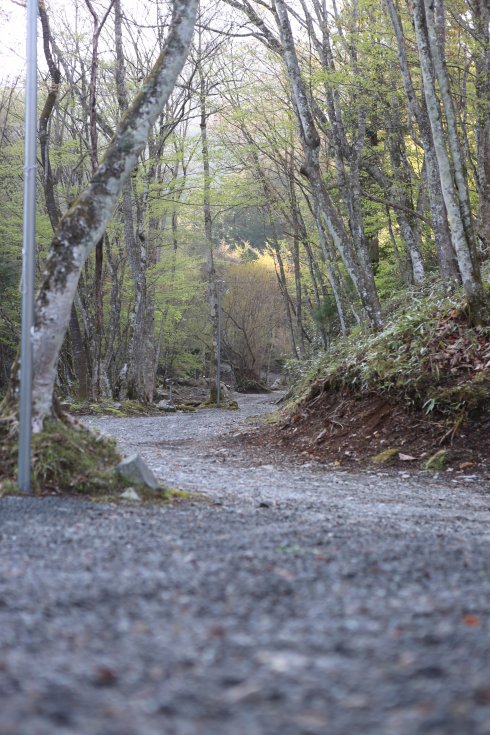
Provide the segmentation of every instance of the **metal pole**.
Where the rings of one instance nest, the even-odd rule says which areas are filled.
[[[23,492],[29,492],[31,483],[32,398],[32,331],[34,316],[35,243],[36,213],[36,158],[37,136],[37,28],[38,0],[27,0],[26,82],[25,91],[25,121],[23,247],[22,284],[22,320],[20,370],[18,478],[19,489]]]
[[[221,307],[222,285],[222,281],[218,279],[218,317],[217,350],[217,371],[216,376],[217,386],[217,397],[216,401],[218,408],[220,405],[220,398],[221,392],[220,388],[221,380]]]

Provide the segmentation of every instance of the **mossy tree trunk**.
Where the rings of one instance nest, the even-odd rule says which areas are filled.
[[[45,419],[53,413],[53,393],[58,357],[69,322],[71,310],[81,272],[88,256],[103,236],[124,185],[146,145],[151,128],[167,101],[186,60],[194,30],[198,0],[174,0],[172,17],[166,42],[153,68],[140,91],[122,119],[88,187],[83,191],[60,221],[51,245],[41,286],[36,300],[35,319],[32,336],[34,368],[33,391],[33,429],[36,433],[42,430]],[[17,369],[13,369],[7,405],[17,399],[18,385]]]

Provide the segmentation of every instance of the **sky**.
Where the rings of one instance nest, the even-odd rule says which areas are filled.
[[[21,86],[24,80],[25,66],[25,52],[26,10],[22,5],[26,0],[0,0],[0,37],[3,41],[0,45],[0,84],[10,79],[19,79]],[[144,37],[146,24],[152,25],[156,19],[155,14],[156,0],[124,0],[123,5],[124,12],[141,24],[140,29]],[[88,18],[88,14],[83,0],[48,0],[47,5],[50,18],[60,19],[64,16],[68,18],[67,25],[75,27],[75,6],[83,7],[82,14]],[[45,62],[42,50],[42,38],[40,22],[38,22],[38,62],[41,70],[45,70]],[[102,15],[108,4],[108,0],[92,0]],[[207,0],[207,4],[212,7],[215,0]]]
[[[0,80],[4,81],[8,78],[15,78],[22,74],[25,66],[25,19],[26,13],[25,9],[20,7],[10,0],[0,0],[0,33],[2,40],[0,47]]]
[[[21,6],[26,0],[0,0],[0,36],[2,40],[0,47],[0,83],[9,79],[23,78],[25,66],[25,56],[26,10]],[[70,25],[74,25],[75,5],[83,5],[83,14],[88,16],[82,0],[49,0],[47,4],[50,18],[68,15]],[[154,0],[124,0],[123,7],[124,11],[133,17],[140,19],[143,23],[153,15],[149,9],[155,7]],[[42,41],[41,26],[38,20],[38,60],[41,70],[45,65],[41,45]],[[95,6],[104,13],[102,9],[107,8],[108,0],[93,0]]]

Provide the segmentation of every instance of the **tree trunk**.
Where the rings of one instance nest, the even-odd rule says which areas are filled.
[[[121,121],[114,137],[108,146],[101,163],[86,190],[82,192],[59,223],[48,257],[41,287],[36,300],[35,321],[32,333],[34,365],[33,394],[33,429],[37,432],[42,431],[44,419],[53,412],[53,392],[58,357],[69,320],[79,278],[87,257],[102,238],[122,189],[146,144],[151,128],[169,97],[186,59],[194,28],[198,0],[174,0],[172,20],[165,45],[143,87]],[[17,399],[18,381],[16,369],[11,380],[10,399]]]
[[[277,22],[281,37],[284,59],[288,73],[293,101],[293,105],[298,122],[298,127],[305,157],[303,171],[309,180],[312,188],[312,194],[317,204],[320,220],[324,222],[336,247],[342,258],[361,300],[370,324],[377,329],[382,326],[381,310],[376,290],[372,268],[367,254],[360,248],[357,253],[342,221],[326,190],[321,172],[319,154],[320,140],[309,105],[305,87],[300,70],[287,10],[283,0],[274,0]]]
[[[211,179],[209,149],[207,130],[208,115],[206,101],[206,81],[202,64],[202,55],[199,38],[199,58],[198,62],[200,118],[201,149],[203,168],[203,207],[204,227],[207,251],[207,267],[211,329],[211,345],[209,367],[209,385],[210,395],[209,399],[212,403],[217,401],[217,366],[219,338],[218,333],[218,302],[217,283],[214,256],[213,230],[211,206]]]
[[[427,179],[434,237],[437,250],[441,275],[444,279],[455,280],[459,276],[456,258],[452,242],[441,184],[437,159],[427,108],[424,100],[419,102],[413,84],[410,72],[405,40],[399,15],[393,0],[385,0],[387,8],[393,27],[397,44],[397,54],[404,87],[407,97],[410,112],[417,122],[424,151],[427,170]]]
[[[38,7],[42,30],[44,55],[47,63],[52,84],[41,113],[39,120],[39,135],[41,158],[43,169],[43,185],[46,207],[53,232],[55,232],[62,215],[55,193],[55,184],[49,154],[49,124],[57,100],[61,78],[60,70],[54,61],[51,51],[52,42],[49,21],[44,0],[40,0]],[[82,401],[88,399],[90,394],[88,360],[75,306],[72,304],[69,325],[69,332],[72,345],[73,369],[77,378],[79,396]]]
[[[432,63],[442,73],[437,59],[431,57],[424,5],[424,0],[414,0],[414,19],[417,45],[421,67],[424,94],[435,148],[441,185],[462,281],[474,322],[480,320],[486,308],[486,297],[472,241],[467,236],[472,234],[466,231],[469,226],[465,212],[464,192],[456,187],[446,146],[441,114],[432,73]],[[458,178],[463,174],[459,171]],[[460,193],[463,199],[459,199]]]
[[[477,154],[477,183],[479,198],[477,225],[478,246],[481,258],[486,260],[490,255],[490,5],[487,0],[476,0],[471,6],[474,16],[474,22],[478,46],[475,60],[477,108],[477,123],[476,132]]]

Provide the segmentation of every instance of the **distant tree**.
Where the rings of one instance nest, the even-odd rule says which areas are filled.
[[[226,269],[223,302],[223,339],[226,357],[232,366],[238,390],[245,391],[259,387],[262,381],[262,373],[272,346],[276,332],[285,328],[281,295],[274,272],[272,260],[265,255],[252,261],[233,264]]]

